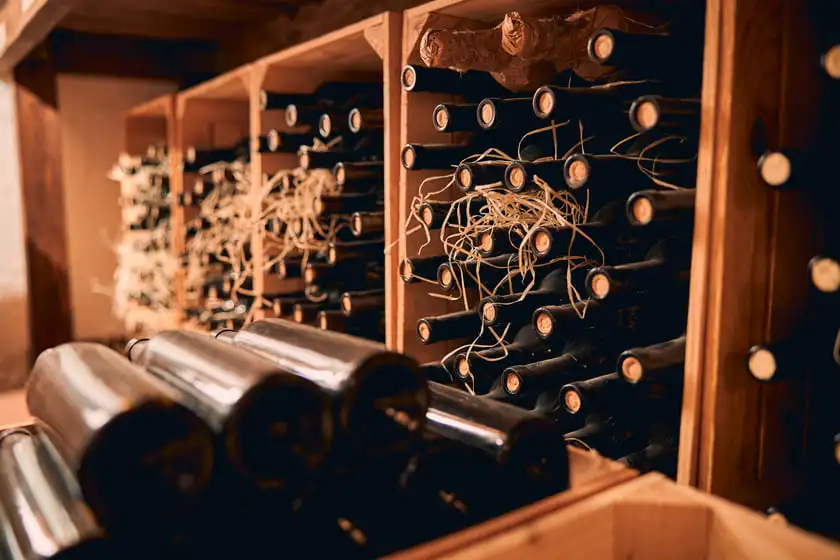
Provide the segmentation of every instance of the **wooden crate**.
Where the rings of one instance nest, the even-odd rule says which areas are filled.
[[[557,510],[523,519],[526,508],[471,530],[481,534],[480,538],[470,538],[469,531],[418,548],[397,557],[418,560],[431,558],[488,559],[499,558],[577,558],[591,560],[632,558],[637,559],[686,559],[719,558],[745,559],[833,559],[840,558],[840,545],[793,527],[785,526],[735,504],[676,484],[658,474],[648,474]]]
[[[496,535],[510,531],[517,527],[526,526],[554,513],[569,508],[574,504],[585,502],[601,493],[638,477],[638,473],[618,463],[605,459],[597,454],[569,447],[571,489],[455,534],[392,556],[396,560],[418,560],[447,556],[470,547],[477,546]]]
[[[253,80],[253,65],[246,65],[178,94],[176,102],[176,125],[177,135],[172,158],[173,174],[170,180],[173,197],[183,193],[186,185],[191,186],[196,174],[183,172],[183,154],[191,145],[200,148],[227,147],[250,135],[250,105]],[[174,246],[178,255],[183,253],[185,246],[184,209],[181,205],[173,207],[173,227],[177,241]],[[184,282],[184,270],[179,270],[175,280],[176,308],[182,321],[185,307],[187,303]]]
[[[251,102],[251,135],[255,137],[272,129],[287,130],[283,111],[259,111],[259,90],[299,93],[314,92],[324,81],[382,81],[384,90],[384,112],[386,116],[384,139],[385,212],[387,216],[385,236],[386,248],[396,242],[397,235],[398,167],[400,113],[399,96],[400,50],[402,35],[401,13],[387,12],[261,59],[254,64],[255,71]],[[252,154],[252,171],[256,177],[266,173],[273,174],[282,169],[294,169],[297,165],[297,157],[293,154],[259,154],[255,150]],[[393,297],[397,286],[396,265],[397,255],[395,249],[386,258],[386,308],[390,310],[394,306]],[[395,339],[396,315],[387,313],[386,334],[389,345],[393,346]],[[261,232],[253,243],[255,258],[263,259],[263,236]],[[262,269],[262,259],[255,263],[255,270]]]

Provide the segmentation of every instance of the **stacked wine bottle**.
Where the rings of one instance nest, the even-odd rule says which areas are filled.
[[[399,268],[404,283],[431,282],[462,308],[446,315],[419,318],[416,334],[425,346],[449,341],[439,360],[423,367],[429,378],[550,416],[564,429],[570,442],[642,469],[675,473],[682,386],[700,113],[699,88],[702,17],[687,16],[664,27],[635,28],[616,6],[602,6],[573,16],[585,33],[562,17],[536,19],[510,13],[499,27],[484,31],[427,30],[420,41],[420,56],[428,66],[459,67],[462,71],[408,64],[402,74],[403,89],[428,105],[432,95],[458,96],[457,101],[438,104],[430,115],[435,130],[465,139],[459,144],[406,144],[401,151],[402,165],[407,171],[438,170],[448,186],[423,184],[410,211],[430,238],[440,238],[445,254],[408,255]],[[535,36],[557,39],[541,52],[527,46]],[[553,71],[539,84],[532,79],[547,60]],[[595,28],[595,21],[616,21],[615,28]],[[531,65],[527,80],[513,70]],[[514,27],[523,34],[505,35]]]
[[[261,91],[262,111],[283,111],[283,130],[272,129],[258,139],[265,174],[263,178],[266,268],[265,306],[277,317],[377,340],[384,340],[384,189],[382,83],[326,82],[310,95]],[[297,154],[295,169],[284,168],[272,154]]]
[[[253,303],[253,281],[249,266],[251,258],[251,227],[249,221],[249,203],[250,181],[248,164],[250,160],[250,141],[246,138],[226,148],[186,148],[184,155],[184,190],[178,201],[184,210],[185,246],[182,265],[185,270],[186,320],[195,327],[212,330],[216,328],[242,326]]]
[[[89,343],[64,344],[40,354],[27,384],[27,406],[38,425],[0,432],[0,551],[4,558],[68,557],[84,559],[276,557],[280,545],[284,557],[376,558],[426,542],[569,488],[569,462],[562,435],[551,421],[509,405],[463,394],[452,388],[424,382],[416,362],[377,343],[284,320],[255,321],[238,331],[220,331],[213,336],[185,331],[164,331],[148,339],[134,339],[125,349],[129,359],[106,347]]]
[[[123,230],[117,249],[117,269],[115,273],[114,304],[115,315],[124,321],[128,332],[138,334],[154,332],[174,326],[173,293],[173,272],[175,263],[170,251],[171,238],[169,173],[167,147],[163,145],[150,145],[145,155],[133,157],[123,154],[109,174],[109,178],[120,182],[120,201]]]
[[[834,147],[840,128],[840,32],[836,25],[840,10],[835,3],[809,2],[804,5],[809,9],[817,51],[811,59],[796,61],[818,80],[818,97],[810,99],[811,107],[819,108],[814,131],[805,142],[794,147],[773,146],[762,154],[757,163],[757,172],[767,188],[780,191],[777,196],[795,199],[804,212],[810,213],[807,221],[794,211],[801,233],[799,239],[812,243],[808,251],[816,247],[820,252],[811,258],[805,270],[804,261],[800,269],[801,279],[809,279],[809,294],[801,299],[803,306],[789,338],[761,342],[748,349],[745,362],[747,374],[758,382],[784,387],[786,394],[804,396],[792,405],[800,410],[784,416],[786,431],[799,446],[790,453],[797,458],[797,467],[804,477],[793,498],[771,509],[770,514],[807,529],[840,539],[840,524],[836,517],[824,514],[840,497],[840,416],[835,402],[840,391],[840,357],[840,246],[837,227],[836,207],[840,201],[835,188],[823,188],[831,169],[824,164],[834,156]]]

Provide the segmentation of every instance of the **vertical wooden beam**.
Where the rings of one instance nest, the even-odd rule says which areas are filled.
[[[20,167],[27,242],[31,352],[33,358],[46,349],[70,340],[72,336],[72,311],[70,307],[64,200],[62,184],[60,132],[55,69],[48,54],[25,60],[15,71],[18,138],[20,154]]]
[[[815,248],[810,210],[805,193],[772,191],[761,181],[755,165],[764,149],[804,148],[808,140],[800,132],[811,129],[816,98],[811,74],[817,66],[815,57],[808,64],[808,30],[800,3],[795,0],[709,0],[707,21],[702,126],[690,319],[688,330],[686,397],[701,404],[699,422],[683,423],[679,480],[731,500],[761,508],[786,500],[796,489],[803,432],[790,429],[803,427],[805,378],[767,386],[757,383],[746,370],[746,353],[752,345],[785,338],[794,332],[805,310],[807,287],[807,262]]]

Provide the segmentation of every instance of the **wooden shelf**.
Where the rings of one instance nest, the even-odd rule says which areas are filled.
[[[386,12],[313,40],[262,58],[254,64],[254,86],[252,92],[251,137],[267,133],[270,129],[287,130],[283,111],[259,111],[259,90],[299,93],[313,92],[325,81],[379,82],[383,83],[385,123],[384,141],[385,212],[388,217],[385,230],[386,248],[395,242],[398,230],[397,222],[399,129],[400,124],[399,85],[400,61],[399,54],[402,36],[400,13]],[[297,166],[297,157],[292,154],[260,154],[254,151],[252,155],[254,177],[261,177],[263,173],[273,174],[284,169],[292,169]],[[391,309],[396,288],[396,250],[386,257],[386,309]],[[255,269],[262,266],[264,236],[261,232],[251,245],[255,248]],[[389,312],[386,327],[386,338],[391,346],[395,338],[396,316]]]

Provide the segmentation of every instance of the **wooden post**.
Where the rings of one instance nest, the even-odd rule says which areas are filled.
[[[23,192],[28,269],[31,354],[33,359],[44,350],[72,339],[72,312],[69,299],[67,246],[61,164],[60,126],[56,90],[56,74],[50,55],[42,52],[40,56],[27,59],[15,70],[18,136],[19,140],[21,181]]]

